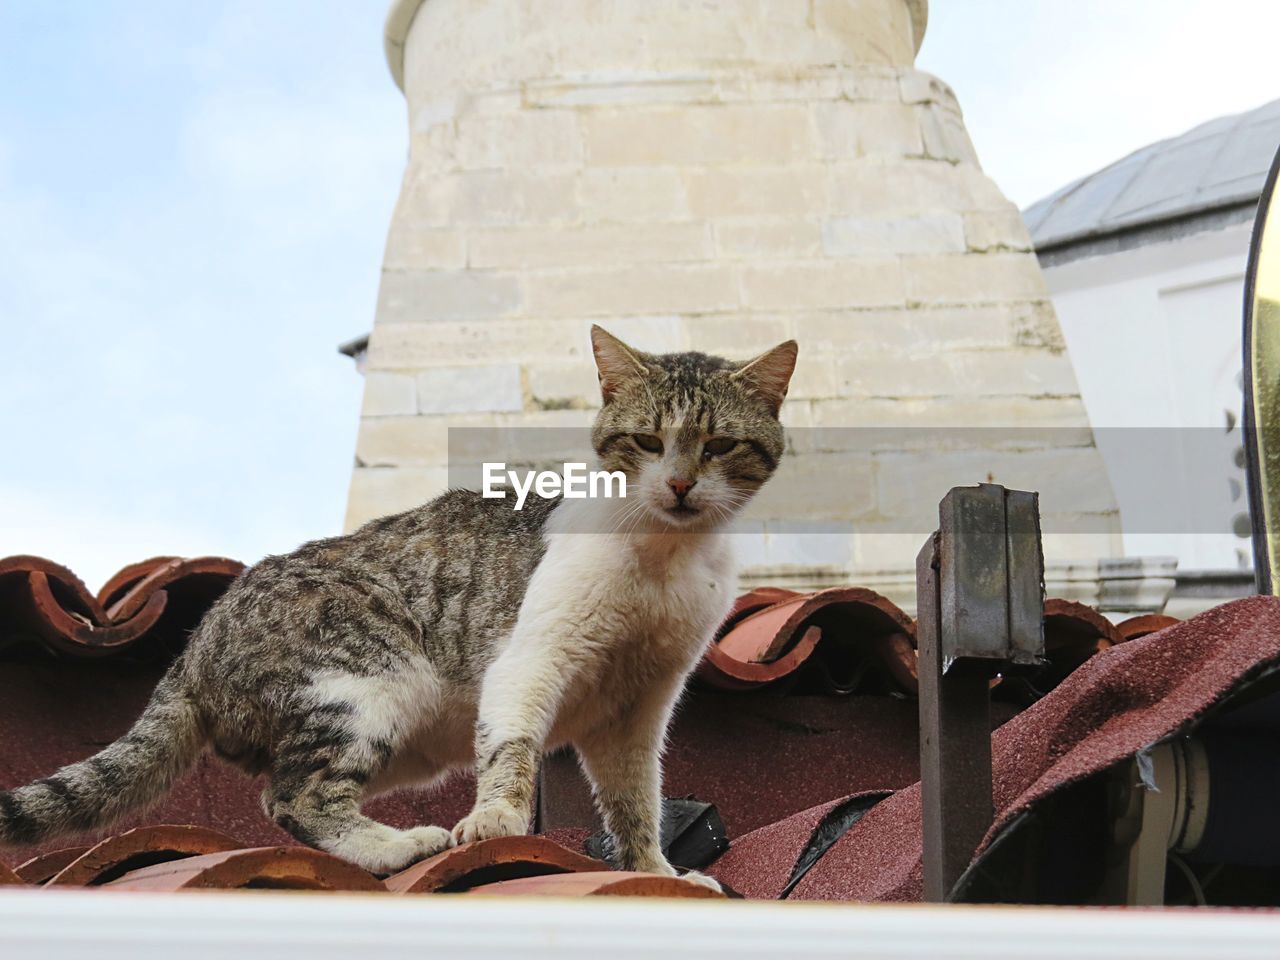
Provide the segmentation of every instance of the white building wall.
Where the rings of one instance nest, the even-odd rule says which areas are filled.
[[[1240,455],[1242,289],[1252,223],[1246,223],[1047,267],[1045,274],[1079,382],[1082,395],[1119,502],[1126,555],[1176,555],[1180,570],[1235,569],[1250,566],[1250,546],[1245,534],[1247,504]],[[1187,525],[1201,531],[1218,528],[1219,534],[1151,531],[1149,500],[1159,484],[1188,511]],[[1135,469],[1134,445],[1149,442],[1162,445],[1171,439],[1178,445],[1181,473]]]
[[[421,503],[452,484],[449,430],[584,427],[599,400],[586,334],[594,321],[645,351],[696,349],[742,359],[793,336],[802,348],[784,413],[793,448],[744,521],[744,580],[807,587],[839,581],[870,584],[909,605],[914,595],[914,556],[938,520],[937,503],[951,486],[987,480],[1041,491],[1051,592],[1097,602],[1100,560],[1120,551],[1117,515],[1029,235],[1018,211],[979,167],[952,90],[913,67],[926,12],[922,0],[657,0],[606,5],[596,0],[398,0],[390,62],[401,66],[411,137],[404,183],[388,234],[346,526]]]

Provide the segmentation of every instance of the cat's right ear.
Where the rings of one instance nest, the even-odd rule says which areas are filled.
[[[607,403],[627,381],[644,378],[649,371],[635,351],[599,326],[591,325],[591,338],[603,400]]]

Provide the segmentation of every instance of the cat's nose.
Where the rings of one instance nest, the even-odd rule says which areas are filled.
[[[678,500],[682,500],[696,484],[696,480],[689,480],[681,478],[673,478],[668,480],[668,485],[675,495]]]

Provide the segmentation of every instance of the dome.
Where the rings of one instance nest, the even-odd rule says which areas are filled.
[[[1038,252],[1160,223],[1256,203],[1280,139],[1280,99],[1250,111],[1208,121],[1181,135],[1151,144],[1096,172],[1063,187],[1025,209],[1024,216]]]

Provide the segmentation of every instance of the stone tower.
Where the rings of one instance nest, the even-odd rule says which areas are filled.
[[[367,347],[366,386],[346,526],[420,503],[445,488],[449,426],[585,425],[598,398],[586,331],[594,321],[646,351],[694,349],[741,358],[793,336],[802,348],[786,411],[794,452],[753,513],[746,578],[798,586],[852,580],[909,600],[914,554],[937,521],[937,502],[951,485],[989,479],[1042,492],[1049,577],[1060,592],[1096,600],[1098,560],[1119,551],[1118,518],[1051,305],[1020,214],[980,168],[951,89],[912,65],[926,26],[927,0],[396,0],[387,23],[387,55],[408,102],[411,150],[387,242],[376,318]],[[917,427],[1027,427],[1013,440],[995,431],[931,433]],[[835,499],[805,494],[807,481],[837,488]]]

